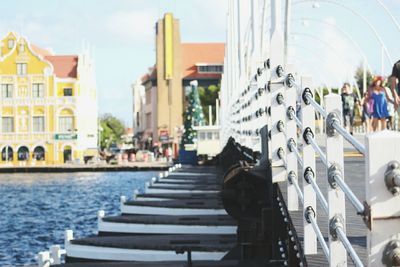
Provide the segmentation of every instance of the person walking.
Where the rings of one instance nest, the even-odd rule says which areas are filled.
[[[378,131],[386,129],[386,120],[389,116],[387,107],[388,97],[386,91],[382,85],[384,79],[380,76],[376,76],[373,81],[371,90],[369,92],[369,98],[373,99],[372,127],[374,131]]]
[[[399,98],[400,90],[400,60],[393,65],[392,73],[390,77],[390,87],[394,100],[394,130],[399,130],[399,121],[398,121],[400,113],[400,96]]]
[[[362,122],[364,126],[365,132],[368,133],[372,131],[371,118],[373,110],[373,104],[368,97],[368,92],[364,92],[363,95],[363,97],[361,101],[362,109],[362,117],[361,115]]]
[[[349,128],[349,133],[353,134],[354,121],[355,115],[355,108],[360,105],[360,102],[356,94],[353,93],[351,87],[349,83],[344,83],[342,88],[342,92],[341,96],[342,100],[343,118],[344,126],[346,129]]]

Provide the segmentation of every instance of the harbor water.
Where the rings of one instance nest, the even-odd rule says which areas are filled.
[[[106,215],[119,213],[119,199],[121,195],[131,196],[135,188],[143,192],[145,182],[155,176],[157,172],[111,172],[107,173],[59,173],[11,174],[0,174],[0,266],[15,266],[35,264],[37,252],[48,250],[51,245],[64,243],[64,229],[73,229],[75,238],[95,234],[97,230],[97,212],[101,209],[105,210]]]

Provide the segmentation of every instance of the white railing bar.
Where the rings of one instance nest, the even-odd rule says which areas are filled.
[[[319,104],[315,101],[311,94],[307,93],[305,95],[307,99],[314,108],[325,118],[327,117],[327,114],[324,108]]]
[[[294,152],[300,165],[303,167],[303,161],[301,156],[298,150],[296,145],[293,143],[290,144],[291,150],[293,152]]]
[[[308,218],[316,234],[320,244],[327,259],[329,259],[329,256],[330,252],[328,247],[323,236],[315,219],[313,215],[313,214],[308,213]]]
[[[290,112],[293,118],[296,122],[297,126],[300,128],[302,128],[302,123],[296,115],[296,112],[294,110],[290,111]]]
[[[341,178],[340,175],[334,175],[334,179],[341,189],[342,189],[346,196],[350,201],[356,210],[358,214],[363,214],[365,209],[364,205],[362,204],[349,187]]]
[[[307,174],[306,175],[306,181],[310,183],[314,189],[314,190],[316,193],[317,197],[319,200],[321,204],[321,205],[326,213],[327,215],[328,213],[328,204],[319,187],[314,179],[314,175],[310,172]]]
[[[366,151],[365,146],[363,145],[354,138],[351,134],[347,132],[347,130],[340,125],[339,121],[338,121],[335,119],[333,119],[331,123],[331,126],[335,128],[348,142],[352,145],[361,153],[365,155]]]
[[[296,178],[289,176],[292,174],[289,174],[288,179],[290,184],[293,184],[300,200],[303,205],[304,203],[304,196],[301,190],[297,181],[297,179],[294,179]]]
[[[319,155],[322,161],[325,165],[327,168],[328,166],[328,164],[327,159],[325,153],[324,153],[316,142],[312,135],[313,134],[307,134],[308,138],[308,140],[314,149]]]
[[[364,266],[359,257],[356,253],[354,249],[348,239],[341,226],[337,226],[335,230],[336,230],[337,237],[338,237],[344,246],[354,263],[357,267],[364,267]]]

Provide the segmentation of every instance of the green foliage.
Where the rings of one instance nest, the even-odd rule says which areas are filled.
[[[215,111],[215,104],[216,100],[218,97],[220,89],[220,85],[211,85],[207,88],[202,87],[198,87],[198,91],[203,111],[205,118],[206,124],[209,124],[209,105],[211,105],[214,113]]]
[[[193,144],[194,140],[197,136],[196,132],[193,128],[193,126],[202,125],[204,124],[204,116],[200,101],[198,90],[197,86],[192,85],[187,95],[186,100],[186,108],[184,114],[184,131],[182,139],[181,148],[186,144]]]
[[[106,148],[108,149],[109,148],[111,144],[120,144],[121,142],[121,137],[124,133],[125,132],[125,128],[123,122],[109,113],[108,113],[101,116],[100,121],[101,132],[100,135],[100,145],[102,150]]]
[[[362,97],[363,93],[363,67],[361,64],[356,70],[354,77],[357,83],[358,87],[360,90],[360,94]],[[367,86],[371,84],[373,79],[373,76],[371,72],[367,70],[366,74],[367,78]]]

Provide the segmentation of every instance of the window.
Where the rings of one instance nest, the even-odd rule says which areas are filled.
[[[199,140],[205,140],[205,136],[206,136],[204,132],[200,132],[199,135]]]
[[[11,49],[14,47],[14,40],[13,39],[9,39],[8,42],[8,48]]]
[[[26,75],[27,73],[27,64],[25,63],[17,63],[17,74],[20,75]]]
[[[13,117],[2,117],[2,132],[5,133],[9,133],[14,132],[14,122]]]
[[[34,83],[32,87],[32,97],[37,98],[43,98],[44,96],[44,84],[40,83]]]
[[[11,84],[2,84],[1,91],[2,89],[2,98],[11,98],[13,95],[13,85]]]
[[[66,116],[64,117],[60,117],[59,120],[59,132],[72,132],[74,128],[73,125],[73,119],[75,119],[71,116]]]
[[[198,66],[198,72],[201,73],[223,73],[223,65],[201,65],[203,66]]]
[[[64,94],[64,96],[72,96],[73,95],[73,91],[72,88],[64,88],[63,92]]]
[[[19,52],[24,52],[25,45],[22,43],[20,44],[19,45]]]
[[[207,140],[212,140],[212,132],[207,132]]]
[[[36,116],[34,117],[33,118],[33,132],[43,132],[45,131],[44,122],[44,116]]]
[[[219,133],[218,132],[214,132],[213,138],[216,140],[219,140]]]

